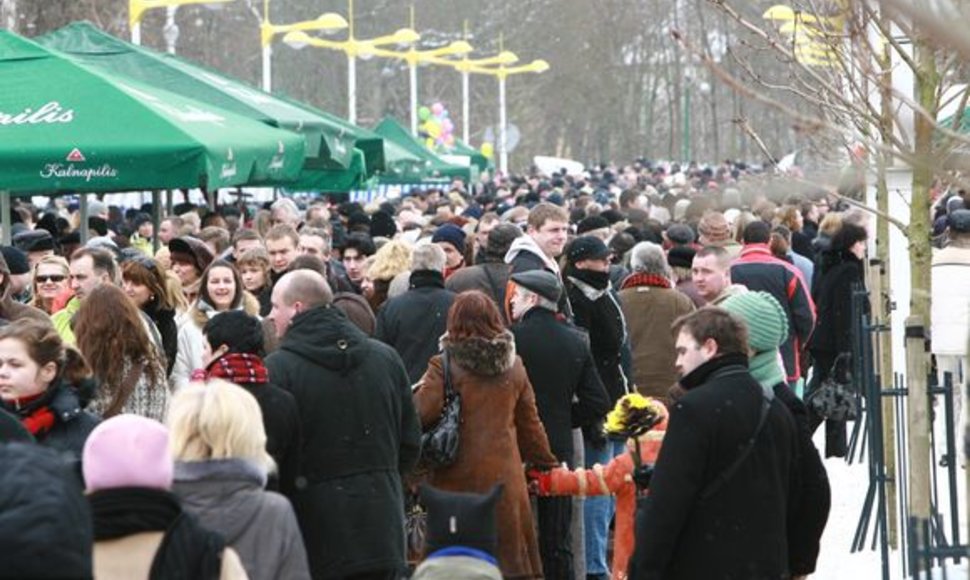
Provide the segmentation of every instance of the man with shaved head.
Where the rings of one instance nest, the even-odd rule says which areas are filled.
[[[418,458],[421,431],[412,401],[409,378],[399,355],[390,346],[368,337],[333,305],[333,293],[323,276],[311,270],[298,270],[283,275],[273,288],[271,319],[281,339],[278,349],[265,362],[274,383],[292,393],[300,410],[304,441],[300,476],[294,484],[300,499],[295,506],[314,578],[398,578],[405,570],[404,505],[401,476],[411,469]]]

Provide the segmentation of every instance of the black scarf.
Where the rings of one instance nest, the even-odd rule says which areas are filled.
[[[201,527],[191,515],[183,511],[177,498],[168,491],[143,488],[118,488],[94,492],[88,497],[93,517],[95,541],[115,539],[142,532],[163,531],[165,535],[153,559],[149,576],[150,580],[190,579],[219,580],[225,543],[222,537]]]
[[[598,290],[604,290],[610,285],[610,276],[609,272],[602,272],[598,271],[575,268],[568,275]]]
[[[742,353],[735,353],[716,356],[710,360],[700,365],[691,372],[680,379],[679,383],[684,389],[689,390],[704,384],[714,372],[728,366],[737,365],[747,369],[748,365],[748,356]]]

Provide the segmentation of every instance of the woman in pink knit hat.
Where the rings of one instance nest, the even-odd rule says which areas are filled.
[[[93,430],[84,446],[82,463],[85,484],[94,524],[94,577],[100,580],[184,578],[207,580],[247,578],[238,555],[227,546],[223,537],[200,526],[192,515],[183,509],[179,500],[171,491],[174,468],[167,427],[156,421],[136,415],[122,414],[106,420]]]

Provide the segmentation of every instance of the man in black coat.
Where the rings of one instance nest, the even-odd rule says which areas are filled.
[[[302,269],[283,276],[273,289],[271,319],[282,339],[278,350],[265,360],[271,382],[291,392],[298,403],[304,439],[301,472],[294,505],[306,546],[314,579],[342,579],[350,577],[397,578],[405,569],[404,504],[401,476],[412,468],[419,454],[421,430],[411,397],[410,383],[401,359],[391,347],[368,337],[332,305],[332,294],[321,274]]]
[[[439,352],[438,340],[446,331],[447,315],[455,296],[452,291],[445,289],[444,273],[446,258],[445,253],[440,246],[433,244],[423,244],[415,248],[412,254],[409,289],[403,294],[390,299],[377,312],[375,338],[393,347],[402,358],[412,384],[419,381],[427,369],[429,359]]]
[[[595,424],[601,421],[610,408],[608,397],[596,369],[587,339],[579,330],[558,318],[556,313],[562,288],[556,275],[544,270],[533,270],[511,275],[514,290],[511,299],[512,318],[517,322],[510,328],[515,338],[517,352],[521,357],[536,395],[536,406],[550,442],[550,448],[561,462],[572,463],[574,448],[571,429]],[[572,519],[572,498],[539,498],[538,503],[539,541],[544,573],[547,578],[573,578],[573,569],[570,526]]]
[[[628,382],[621,365],[627,334],[623,312],[610,284],[610,250],[601,239],[589,235],[583,235],[573,240],[566,249],[567,264],[564,270],[569,301],[573,308],[575,324],[587,332],[598,375],[605,386],[611,408],[628,390]],[[613,513],[612,498],[587,498],[583,504],[587,578],[608,578],[607,550],[610,523]],[[590,468],[597,464],[605,465],[625,450],[625,442],[607,440],[599,423],[583,429],[585,467]]]
[[[675,324],[678,371],[682,374],[681,385],[686,391],[671,408],[669,423],[646,499],[637,513],[635,554],[631,560],[631,580],[719,578],[785,578],[789,577],[788,520],[793,502],[791,490],[798,489],[798,440],[793,418],[783,404],[753,378],[747,368],[748,342],[745,324],[721,308],[703,308],[679,319]]]

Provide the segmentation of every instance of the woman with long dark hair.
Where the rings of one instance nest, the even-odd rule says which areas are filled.
[[[162,355],[149,335],[149,326],[135,305],[120,288],[111,284],[102,284],[90,292],[83,301],[75,317],[74,330],[78,348],[85,357],[100,385],[91,407],[104,418],[123,413],[134,414],[164,422],[170,394]]]
[[[459,450],[455,461],[451,466],[432,468],[430,485],[448,491],[487,493],[497,483],[504,483],[504,490],[497,508],[499,565],[505,578],[541,578],[542,569],[522,465],[524,461],[539,467],[552,467],[557,464],[537,412],[534,393],[521,359],[515,355],[514,336],[506,329],[493,300],[479,290],[460,293],[449,310],[446,333],[440,340],[444,353],[433,358],[414,395],[414,401],[424,428],[428,429],[436,423],[444,406],[445,374],[442,357],[447,357],[448,378],[462,401]]]
[[[154,259],[146,257],[137,257],[124,261],[121,266],[122,278],[122,286],[125,293],[152,321],[158,330],[166,359],[166,374],[170,373],[175,363],[178,343],[178,330],[175,320],[177,308],[177,301],[170,293],[165,274]]]

